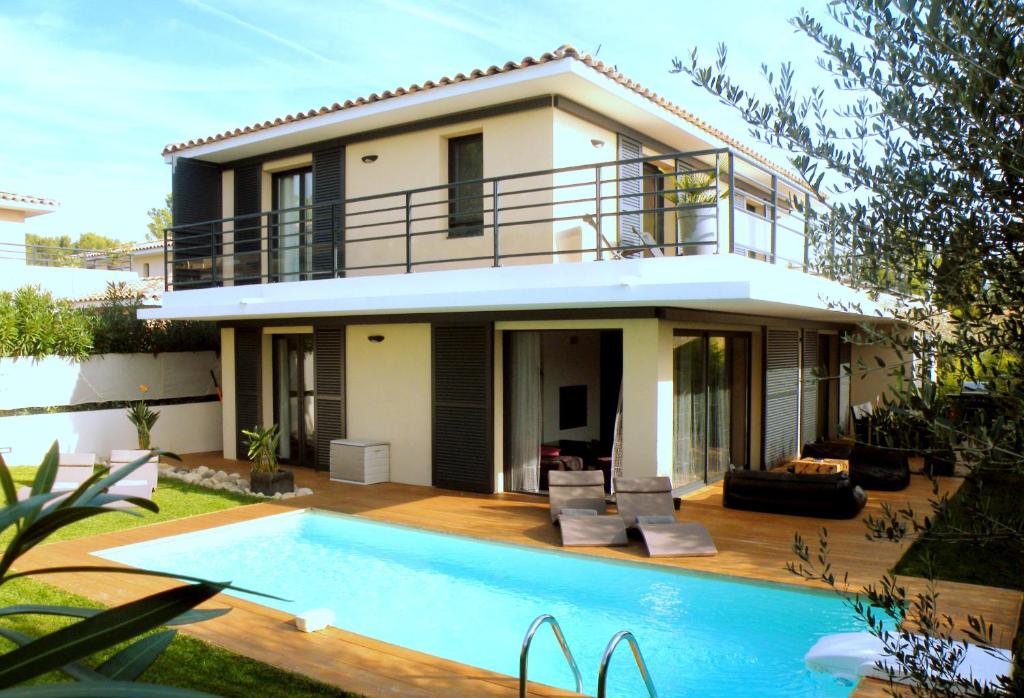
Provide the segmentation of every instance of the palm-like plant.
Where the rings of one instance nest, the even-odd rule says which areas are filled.
[[[142,399],[133,403],[127,410],[128,418],[135,427],[137,431],[139,449],[149,449],[151,445],[151,431],[160,416],[158,412],[150,408]]]
[[[17,615],[54,615],[82,619],[77,623],[37,638],[0,626],[0,636],[15,644],[16,648],[0,656],[0,691],[58,669],[78,683],[17,687],[18,695],[73,696],[200,696],[197,692],[175,688],[131,682],[138,678],[158,657],[177,633],[174,629],[143,636],[95,668],[79,663],[82,659],[164,625],[173,626],[208,620],[227,613],[228,609],[198,610],[194,607],[232,585],[176,574],[109,566],[76,566],[48,567],[26,571],[14,571],[15,562],[60,529],[86,518],[116,512],[139,515],[131,510],[109,508],[110,504],[123,501],[152,512],[159,512],[157,504],[147,499],[106,493],[109,487],[137,470],[155,454],[178,459],[174,454],[155,450],[113,473],[102,468],[72,492],[52,492],[59,461],[59,445],[55,441],[39,467],[31,488],[20,500],[10,471],[0,456],[0,488],[7,503],[0,511],[0,534],[13,527],[14,533],[0,558],[0,586],[19,577],[59,573],[83,573],[94,572],[136,574],[184,579],[193,582],[106,610],[46,605],[21,605],[0,608],[0,618]]]
[[[248,430],[243,429],[242,434],[247,437],[248,457],[252,464],[252,471],[258,473],[275,473],[278,469],[277,453],[280,436],[277,423],[266,427],[255,426]]]

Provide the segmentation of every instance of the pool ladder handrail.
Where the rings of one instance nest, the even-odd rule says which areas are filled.
[[[576,693],[583,694],[583,683],[582,676],[574,657],[568,647],[563,633],[559,624],[553,615],[544,613],[538,616],[531,624],[524,637],[520,655],[519,694],[520,698],[526,698],[527,694],[528,654],[534,636],[541,626],[549,624],[574,675],[576,687]]]
[[[616,633],[611,639],[606,647],[600,663],[598,678],[597,698],[606,698],[607,694],[606,690],[607,670],[612,656],[619,643],[624,639],[629,643],[635,661],[646,686],[650,698],[657,698],[657,693],[648,669],[637,642],[631,631],[624,630]]]

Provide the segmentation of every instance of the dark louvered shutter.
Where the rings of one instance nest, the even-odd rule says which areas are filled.
[[[335,277],[344,266],[343,230],[342,226],[344,211],[344,148],[335,148],[314,153],[313,164],[313,201],[314,205],[313,226],[313,277],[318,279]]]
[[[330,470],[330,441],[343,438],[346,434],[345,389],[345,328],[319,328],[314,331],[315,386],[316,470]]]
[[[817,371],[819,364],[819,343],[817,330],[804,330],[803,337],[802,386],[801,417],[801,441],[805,443],[814,441],[817,437],[818,427],[818,380]]]
[[[433,485],[440,488],[489,493],[494,490],[493,475],[492,356],[493,326],[487,323],[468,325],[434,325],[432,335],[433,377]]]
[[[851,434],[850,416],[851,394],[850,388],[851,374],[851,347],[845,336],[840,336],[839,357],[838,421],[842,432],[847,435]]]
[[[234,230],[234,285],[261,283],[261,256],[262,218],[258,215],[261,211],[262,166],[257,163],[236,168],[234,172],[234,209],[235,213]]]
[[[620,246],[636,246],[644,244],[640,234],[642,230],[642,178],[642,163],[638,161],[618,165],[618,238]],[[642,149],[639,142],[621,134],[618,137],[618,157],[619,161],[640,158]],[[624,251],[624,256],[642,256],[643,250]]]
[[[799,410],[799,330],[768,329],[766,333],[766,354],[764,462],[767,468],[779,464],[797,455],[798,447],[797,441]]]
[[[172,214],[175,228],[171,234],[173,244],[172,261],[172,282],[182,289],[208,287],[217,282],[212,273],[212,258],[220,253],[221,227],[220,222],[212,222],[222,217],[221,196],[221,174],[219,166],[193,159],[180,157],[174,160],[172,175]]]
[[[261,424],[260,380],[261,352],[261,330],[250,328],[235,328],[235,383],[237,458],[242,459],[246,458],[247,451],[246,438],[241,433],[241,429],[248,429]]]

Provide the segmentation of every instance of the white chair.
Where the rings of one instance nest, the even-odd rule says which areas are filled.
[[[133,471],[130,475],[111,486],[107,491],[111,495],[132,496],[151,500],[157,487],[159,460],[157,456],[153,456],[145,463]],[[110,474],[149,454],[148,450],[112,450],[109,462]],[[118,502],[110,505],[116,507],[126,507],[131,505],[124,502]]]

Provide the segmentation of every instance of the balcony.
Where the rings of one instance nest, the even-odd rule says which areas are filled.
[[[709,149],[527,172],[325,202],[176,226],[165,230],[165,251],[169,290],[174,290],[511,265],[593,263],[609,259],[734,254],[806,270],[811,260],[807,242],[805,213],[812,202],[809,191],[731,149]]]

